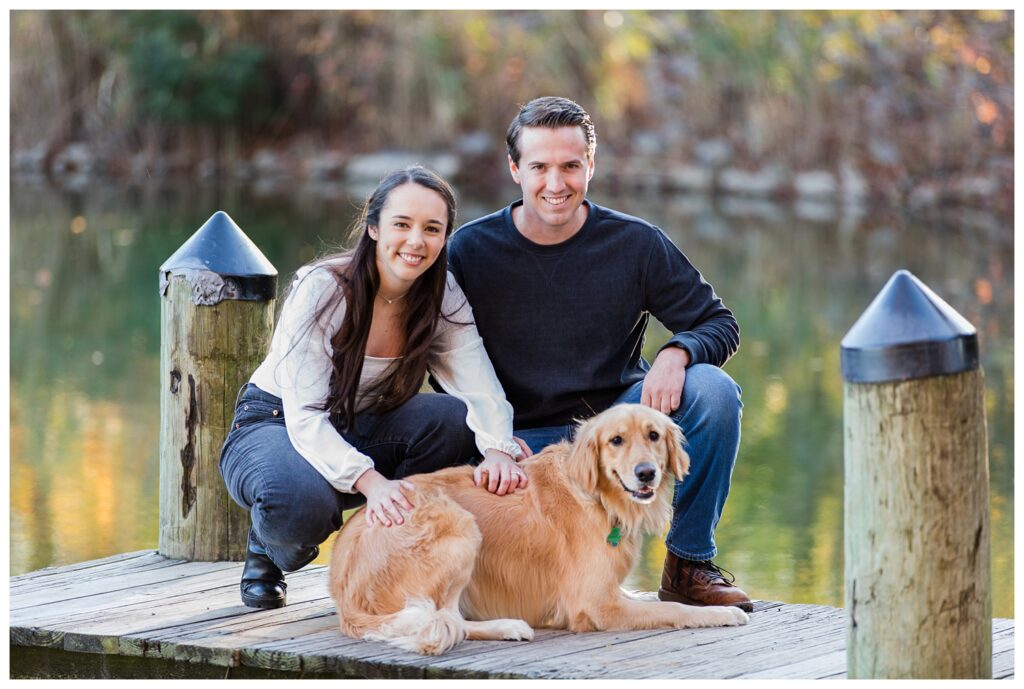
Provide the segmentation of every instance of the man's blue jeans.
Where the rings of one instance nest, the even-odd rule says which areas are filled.
[[[714,534],[727,498],[740,440],[740,421],[742,414],[741,389],[720,367],[704,364],[697,364],[687,368],[681,404],[670,416],[681,429],[686,440],[684,445],[690,457],[690,470],[682,482],[676,482],[673,499],[673,517],[666,541],[667,548],[679,557],[699,561],[712,559],[717,553]],[[535,452],[552,443],[572,438],[576,426],[566,425],[528,429],[518,429],[514,432]],[[643,381],[639,381],[626,389],[614,404],[640,403]]]

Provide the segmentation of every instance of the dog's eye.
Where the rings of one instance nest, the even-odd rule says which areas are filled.
[[[652,431],[649,433],[649,437],[651,441],[657,441],[661,438],[660,437],[659,433],[656,431]]]
[[[612,437],[609,442],[613,445],[617,446],[622,444],[624,442],[623,441],[622,437],[617,435],[617,436]]]

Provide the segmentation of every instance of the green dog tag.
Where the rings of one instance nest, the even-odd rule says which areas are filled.
[[[618,546],[621,540],[621,534],[620,529],[618,525],[615,525],[612,529],[608,535],[606,540],[612,547]]]

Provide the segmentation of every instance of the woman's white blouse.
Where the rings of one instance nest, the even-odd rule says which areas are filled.
[[[372,459],[348,443],[329,421],[329,412],[316,409],[326,401],[333,368],[331,339],[341,324],[345,306],[344,300],[330,313],[311,325],[312,316],[325,301],[340,288],[330,272],[323,267],[305,267],[298,272],[274,333],[268,355],[249,380],[259,388],[282,399],[289,438],[298,452],[338,491],[355,493],[354,482],[366,471],[374,466]],[[464,402],[468,409],[466,424],[474,432],[478,450],[498,449],[516,458],[522,453],[512,437],[513,411],[498,380],[473,321],[471,308],[453,276],[449,272],[442,309],[454,323],[441,317],[429,364],[430,371],[445,391]],[[388,360],[367,356],[359,390],[386,372]]]

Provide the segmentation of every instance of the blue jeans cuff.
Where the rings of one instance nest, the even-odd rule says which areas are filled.
[[[680,558],[693,561],[706,561],[711,560],[717,556],[717,549],[713,548],[707,551],[695,551],[696,554],[683,551],[666,544],[666,549]]]

